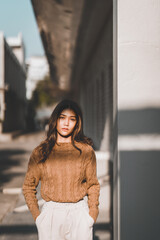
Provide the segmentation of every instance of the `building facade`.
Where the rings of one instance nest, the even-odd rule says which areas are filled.
[[[14,54],[17,58],[21,65],[22,67],[23,65],[24,70],[26,69],[25,62],[25,46],[23,40],[22,35],[20,32],[17,37],[8,37],[6,40],[8,44],[11,48]]]
[[[25,128],[26,102],[26,89],[25,85],[26,75],[23,65],[21,65],[17,58],[14,54],[11,48],[6,41],[2,32],[0,34],[0,133],[13,132],[11,131],[21,130]]]
[[[33,91],[35,90],[37,83],[45,78],[45,76],[49,75],[49,68],[47,60],[45,56],[31,56],[31,57],[27,59],[26,63],[27,67],[27,72],[26,89],[26,95],[27,99],[31,99]]]
[[[134,1],[126,0],[124,1],[117,1],[117,64],[118,100],[118,159],[115,171],[118,177],[118,193],[117,215],[117,219],[119,223],[115,228],[115,239],[120,240],[141,240],[160,239],[159,221],[160,211],[159,203],[160,199],[159,187],[160,177],[159,171],[160,167],[160,79],[160,30],[159,26],[160,20],[160,0],[148,0]]]

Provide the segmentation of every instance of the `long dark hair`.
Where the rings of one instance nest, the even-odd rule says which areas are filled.
[[[45,162],[49,155],[50,155],[51,151],[55,144],[57,140],[57,121],[61,113],[64,109],[68,109],[73,110],[76,116],[76,124],[72,133],[71,138],[72,145],[78,150],[80,151],[80,155],[82,151],[75,145],[75,141],[80,142],[82,142],[88,144],[92,146],[94,144],[93,143],[92,139],[85,136],[83,132],[83,121],[82,112],[80,107],[77,103],[72,100],[66,99],[65,99],[60,102],[57,105],[53,111],[49,120],[49,127],[47,133],[47,138],[38,146],[39,158],[38,162]]]

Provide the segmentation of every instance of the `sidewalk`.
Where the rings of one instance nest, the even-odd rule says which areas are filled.
[[[1,183],[0,190],[1,188],[0,197],[0,239],[7,240],[37,240],[37,230],[31,214],[25,206],[25,202],[22,193],[12,194],[5,194],[2,192],[7,191],[20,192],[26,170],[29,157],[32,150],[38,143],[42,141],[44,134],[42,131],[41,133],[37,133],[21,136],[11,142],[4,143],[0,143],[0,177]],[[109,227],[110,229],[108,213],[104,207],[107,203],[106,196],[108,192],[108,185],[104,185],[101,189],[100,206],[101,206],[100,211],[97,222],[94,226],[95,237],[94,240],[111,240],[110,236]],[[40,192],[38,188],[38,194],[37,196],[40,200]],[[99,167],[99,171],[101,172],[101,167]]]
[[[24,175],[26,171],[28,160],[31,152],[34,147],[35,146],[41,141],[44,134],[43,132],[37,132],[33,134],[28,134],[22,135],[18,137],[11,141],[4,142],[0,142],[0,223],[1,223],[5,215],[14,208],[18,200],[19,194],[20,191],[23,183],[24,177]],[[4,194],[4,191],[9,192],[13,191],[12,192],[12,194]]]

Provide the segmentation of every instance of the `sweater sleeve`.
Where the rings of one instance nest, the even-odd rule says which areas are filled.
[[[86,177],[88,189],[87,188],[88,199],[89,213],[90,215],[94,220],[96,222],[99,212],[99,207],[98,209],[99,204],[100,186],[100,185],[97,178],[96,169],[96,156],[94,150],[92,150],[92,154],[90,158],[88,160],[86,168]]]
[[[36,189],[38,185],[40,178],[40,169],[36,161],[36,157],[35,156],[34,151],[33,151],[30,157],[28,165],[28,169],[26,173],[22,189],[23,190],[23,194],[25,198],[26,203],[34,219],[35,220],[40,213],[38,203],[38,201],[36,197],[37,192]]]

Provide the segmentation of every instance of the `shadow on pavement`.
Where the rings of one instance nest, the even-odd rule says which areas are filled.
[[[20,164],[25,160],[24,158],[24,154],[27,152],[21,149],[6,149],[4,150],[0,150],[0,186],[1,186],[5,183],[9,182],[11,180],[16,176],[20,176],[24,174],[23,171],[20,171],[14,167],[18,167],[22,165]],[[13,170],[12,171],[12,166],[15,169]]]
[[[94,231],[101,230],[111,231],[111,224],[109,223],[96,223],[96,225],[94,227]]]
[[[37,229],[36,226],[32,225],[10,225],[12,226],[8,225],[4,225],[6,226],[0,226],[0,235],[5,234],[9,235],[12,234],[26,234],[37,233]]]
[[[0,226],[0,235],[7,234],[7,235],[16,234],[26,234],[37,233],[37,229],[35,225],[25,225],[18,224],[14,225],[6,225]],[[100,230],[111,231],[111,229],[110,224],[102,223],[98,224],[97,223],[94,227],[94,232],[95,234],[96,230]],[[94,239],[97,239],[96,235],[95,237],[94,235]]]
[[[93,228],[93,240],[100,240],[101,238],[101,237],[99,238],[96,233],[97,232],[109,233],[110,237],[109,239],[112,240],[112,227],[111,223],[96,223]]]

